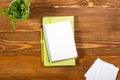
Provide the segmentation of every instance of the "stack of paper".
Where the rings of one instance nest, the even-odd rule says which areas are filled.
[[[86,80],[116,80],[119,69],[119,68],[116,67],[112,64],[108,63],[104,61],[99,58],[98,58],[91,67],[86,73],[84,76],[86,77]]]
[[[44,17],[43,20],[43,28],[42,32],[44,32],[44,35],[40,35],[44,37],[41,38],[42,48],[42,54],[44,65],[45,66],[70,66],[75,65],[75,59],[77,56],[77,52],[75,44],[74,35],[74,17],[72,16],[62,16],[64,17],[60,16],[62,17]]]

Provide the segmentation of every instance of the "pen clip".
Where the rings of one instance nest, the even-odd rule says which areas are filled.
[[[41,28],[43,28],[43,25],[40,25]]]

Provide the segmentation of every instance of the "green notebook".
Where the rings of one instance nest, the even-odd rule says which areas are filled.
[[[41,45],[42,49],[42,60],[44,64],[44,66],[74,66],[75,64],[75,59],[71,59],[57,62],[51,63],[50,63],[48,54],[47,49],[43,35],[43,33],[42,35],[41,39],[42,38],[41,42],[42,40],[41,44],[42,42],[42,47]],[[43,22],[42,20],[43,25],[53,23],[62,21],[71,20],[73,28],[73,33],[74,31],[74,17],[72,16],[57,16],[55,17],[43,17]],[[42,30],[41,32],[42,34],[43,32]]]

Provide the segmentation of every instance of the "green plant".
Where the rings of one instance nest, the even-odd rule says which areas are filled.
[[[16,29],[16,25],[15,20],[23,20],[28,18],[29,16],[29,10],[30,4],[30,0],[13,0],[13,3],[12,1],[6,10],[0,9],[0,13],[1,15],[5,15],[9,17],[10,24],[13,26],[13,29]]]

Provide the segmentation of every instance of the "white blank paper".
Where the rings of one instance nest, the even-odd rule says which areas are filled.
[[[74,37],[72,28],[71,21],[61,21],[63,22],[59,22],[45,25],[43,27],[44,34],[47,47],[49,56],[50,57],[50,61],[52,62],[66,59],[75,58],[77,57],[77,51],[76,49]]]
[[[112,64],[108,63],[104,61],[99,58],[93,63],[93,64],[90,68],[86,73],[84,76],[86,77],[86,80],[116,80],[119,69],[119,68],[116,67]]]

